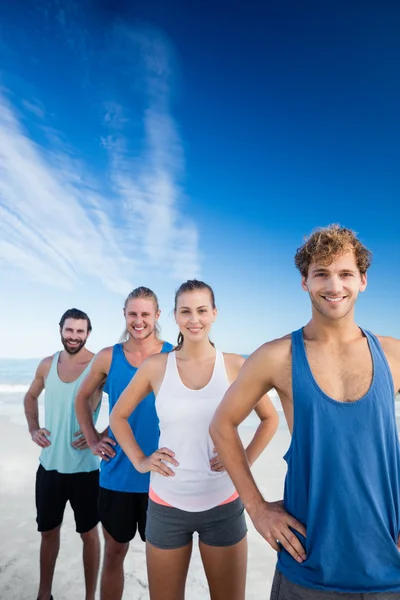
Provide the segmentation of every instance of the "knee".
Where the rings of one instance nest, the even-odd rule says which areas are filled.
[[[104,551],[105,559],[108,563],[119,564],[123,562],[129,548],[129,543],[119,543],[114,540],[106,539]]]
[[[97,526],[87,532],[83,533],[80,534],[82,540],[84,544],[96,543],[99,542],[99,537],[98,530]]]
[[[59,538],[61,525],[57,527],[47,531],[41,532],[42,541],[55,541]]]

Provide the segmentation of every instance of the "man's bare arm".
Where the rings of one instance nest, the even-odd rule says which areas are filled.
[[[81,429],[74,433],[74,439],[71,444],[73,448],[79,450],[83,450],[89,448],[86,438],[85,438]],[[90,405],[93,413],[95,413],[98,408],[102,398],[103,392],[101,387],[94,393],[90,400]],[[100,439],[104,441],[104,438],[107,434],[108,430],[108,426],[100,435]]]
[[[75,399],[75,411],[79,425],[88,445],[94,454],[99,456],[105,460],[109,460],[109,458],[115,456],[115,451],[112,449],[116,442],[107,436],[108,428],[100,434],[96,429],[93,420],[93,413],[96,407],[96,398],[98,400],[110,367],[112,351],[110,348],[106,348],[97,354],[87,375],[78,389]]]
[[[254,409],[260,421],[254,436],[250,442],[246,449],[246,455],[249,465],[252,466],[257,459],[262,453],[270,442],[275,434],[279,424],[279,416],[268,394],[265,394],[256,405]]]
[[[266,394],[259,400],[254,409],[260,421],[254,435],[246,449],[246,455],[249,465],[252,466],[257,459],[262,453],[273,437],[278,426],[279,421],[279,417],[270,397]],[[242,356],[234,354],[224,354],[229,381],[233,383],[236,380],[245,360]],[[217,471],[225,470],[223,464],[221,457],[218,455],[210,461],[212,470]]]
[[[279,550],[278,541],[299,563],[305,559],[305,553],[298,539],[290,528],[294,528],[302,534],[307,535],[304,526],[284,510],[281,503],[269,503],[264,500],[253,478],[245,451],[238,432],[238,427],[256,406],[261,397],[274,387],[274,374],[281,369],[280,357],[281,339],[264,345],[255,352],[244,364],[237,379],[228,390],[216,411],[210,427],[210,432],[222,461],[234,484],[256,528],[275,550]]]
[[[47,436],[50,436],[50,432],[45,429],[40,428],[39,420],[38,399],[45,386],[45,378],[46,378],[51,365],[52,357],[47,357],[41,361],[36,371],[35,376],[24,398],[24,409],[28,425],[29,432],[34,442],[41,447],[45,448],[51,445],[51,443]]]

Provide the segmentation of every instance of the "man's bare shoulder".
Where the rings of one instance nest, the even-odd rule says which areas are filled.
[[[268,384],[269,388],[278,386],[279,387],[282,377],[286,378],[291,364],[291,336],[287,335],[280,338],[275,339],[265,343],[256,350],[245,362],[241,370],[242,379],[246,380],[259,379]]]
[[[94,356],[93,364],[92,368],[103,371],[107,375],[111,366],[113,351],[113,346],[110,347],[106,347],[102,349],[96,354]]]
[[[397,358],[400,362],[400,340],[389,336],[378,336],[377,337],[384,351],[387,355],[396,359]]]
[[[101,357],[107,357],[111,358],[113,353],[114,346],[110,346],[102,349],[96,354],[96,357],[100,356]]]
[[[275,360],[280,361],[290,356],[291,350],[291,334],[288,334],[280,338],[275,339],[265,343],[256,350],[249,358],[256,356],[262,359]]]
[[[42,359],[39,364],[39,367],[43,366],[47,366],[51,365],[55,355],[55,353]]]
[[[39,364],[38,367],[37,372],[40,373],[45,373],[47,374],[52,364],[55,354],[53,354],[42,359]]]

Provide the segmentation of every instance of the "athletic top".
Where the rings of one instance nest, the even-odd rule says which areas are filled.
[[[373,378],[368,392],[358,401],[339,402],[329,397],[321,390],[313,376],[307,359],[302,329],[292,333],[292,363],[294,418],[292,443],[285,457],[288,467],[285,484],[284,503],[286,510],[306,526],[307,539],[297,534],[307,552],[307,559],[300,565],[284,549],[279,553],[278,568],[291,582],[307,588],[350,593],[400,592],[400,551],[395,547],[400,528],[400,452],[395,413],[393,379],[385,356],[377,337],[368,331],[362,331],[367,339],[373,362]]]
[[[179,376],[176,360],[176,352],[171,352],[168,357],[164,378],[156,399],[156,407],[160,422],[160,436],[159,447],[166,447],[173,451],[180,466],[167,465],[175,472],[174,476],[165,477],[154,471],[151,475],[151,488],[155,495],[165,503],[182,510],[193,512],[208,510],[226,501],[236,492],[231,480],[226,472],[215,472],[211,470],[210,460],[214,455],[214,444],[209,434],[209,426],[214,413],[230,384],[226,372],[223,354],[217,350],[212,377],[206,386],[199,390],[193,390],[186,387]]]
[[[54,470],[64,474],[68,474],[93,471],[99,469],[99,458],[94,456],[89,448],[82,450],[73,448],[71,444],[78,439],[73,435],[81,429],[76,417],[74,403],[77,390],[90,369],[92,361],[75,381],[66,383],[61,380],[58,374],[58,364],[60,352],[56,352],[53,358],[50,370],[45,382],[45,427],[50,433],[49,438],[51,445],[41,450],[40,462],[46,470]],[[96,423],[99,412],[101,400],[93,416]]]
[[[110,490],[125,492],[147,493],[149,488],[150,473],[141,474],[136,470],[117,442],[114,448],[116,455],[108,461],[102,460],[100,470],[100,486]],[[130,425],[137,442],[146,455],[152,454],[158,448],[159,432],[159,425],[155,407],[155,394],[151,393],[139,404],[128,419]],[[122,344],[116,344],[113,348],[111,365],[104,388],[109,398],[109,409],[110,413],[122,393],[128,385],[138,369],[130,364],[125,356]],[[161,352],[169,352],[173,347],[170,343],[164,342]],[[116,441],[113,433],[109,427],[109,437]]]

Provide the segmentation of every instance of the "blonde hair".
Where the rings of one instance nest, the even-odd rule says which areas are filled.
[[[151,289],[141,286],[134,289],[127,297],[124,304],[124,308],[126,309],[128,302],[132,299],[137,299],[139,298],[152,300],[154,302],[156,311],[157,313],[159,310],[159,306],[158,299],[155,293]],[[123,343],[129,340],[129,334],[126,328],[125,330],[119,339],[119,343]],[[161,331],[160,327],[157,322],[155,325],[155,335],[158,340]]]

